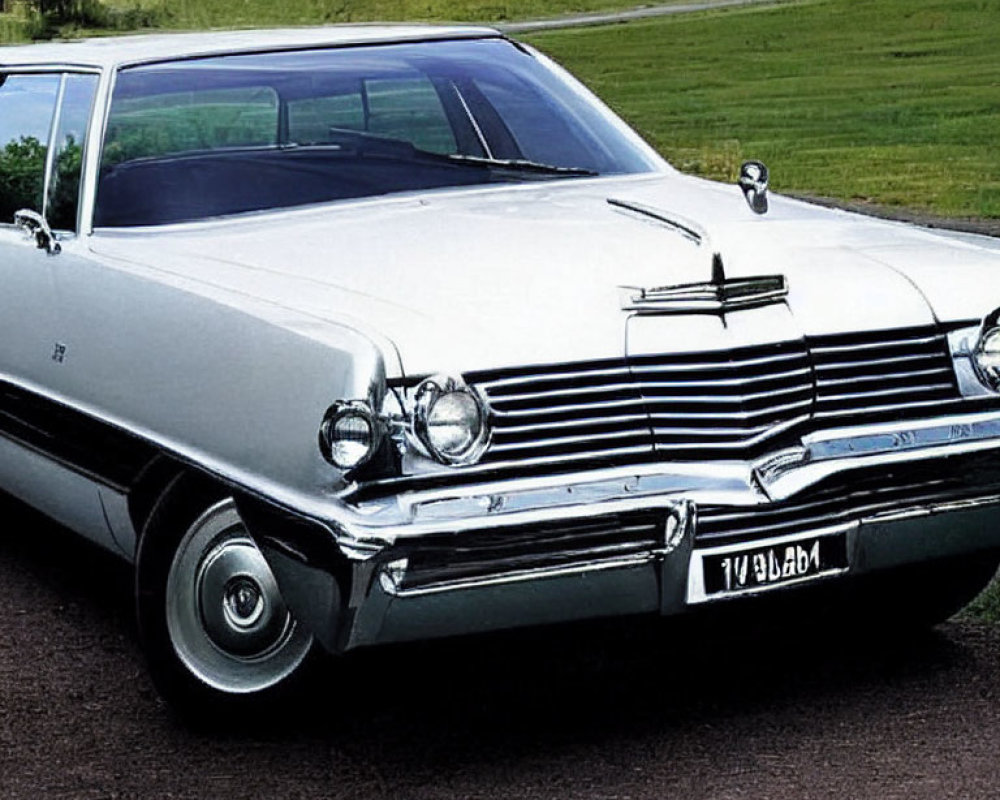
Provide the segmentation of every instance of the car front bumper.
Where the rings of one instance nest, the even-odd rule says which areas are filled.
[[[923,421],[844,428],[803,437],[800,444],[751,462],[661,463],[397,494],[361,503],[343,502],[328,519],[307,518],[250,498],[238,498],[241,513],[272,568],[291,610],[328,650],[338,652],[364,646],[606,616],[649,613],[680,614],[698,606],[911,564],[1000,548],[1000,413],[990,412]],[[845,549],[845,560],[801,579],[722,592],[708,589],[705,565],[767,547],[778,551],[835,536]]]

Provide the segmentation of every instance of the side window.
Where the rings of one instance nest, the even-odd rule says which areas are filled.
[[[67,74],[64,88],[56,132],[52,142],[55,149],[45,208],[45,212],[50,226],[57,230],[76,230],[84,143],[98,81],[97,75]]]
[[[14,215],[18,210],[29,209],[42,213],[44,209],[45,172],[48,143],[62,76],[60,75],[0,75],[0,184],[0,224],[12,224]]]

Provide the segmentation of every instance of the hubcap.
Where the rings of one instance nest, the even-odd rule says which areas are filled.
[[[273,574],[242,523],[231,500],[226,500],[209,509],[190,527],[178,546],[167,580],[167,623],[174,649],[184,664],[202,681],[223,692],[248,693],[268,688],[292,673],[308,652],[313,639],[292,618],[283,600]]]

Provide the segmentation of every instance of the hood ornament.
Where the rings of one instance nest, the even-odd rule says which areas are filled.
[[[687,314],[696,313],[723,314],[732,311],[783,302],[788,293],[788,282],[784,275],[772,275],[732,278],[726,278],[721,254],[715,253],[712,260],[712,276],[711,281],[652,288],[622,287],[621,310],[658,314]]]
[[[739,178],[737,182],[742,191],[749,206],[756,214],[765,214],[768,210],[768,202],[767,197],[769,178],[769,172],[765,164],[759,161],[746,161],[741,166]]]

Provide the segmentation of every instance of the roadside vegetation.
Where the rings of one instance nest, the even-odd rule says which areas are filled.
[[[637,0],[477,0],[305,0],[95,0],[0,0],[0,8],[9,12],[0,14],[0,43],[74,35],[81,32],[112,32],[153,28],[193,30],[212,28],[233,28],[310,25],[378,21],[442,21],[497,24],[510,21],[631,8],[641,4]],[[690,0],[655,0],[656,5],[669,5]]]

